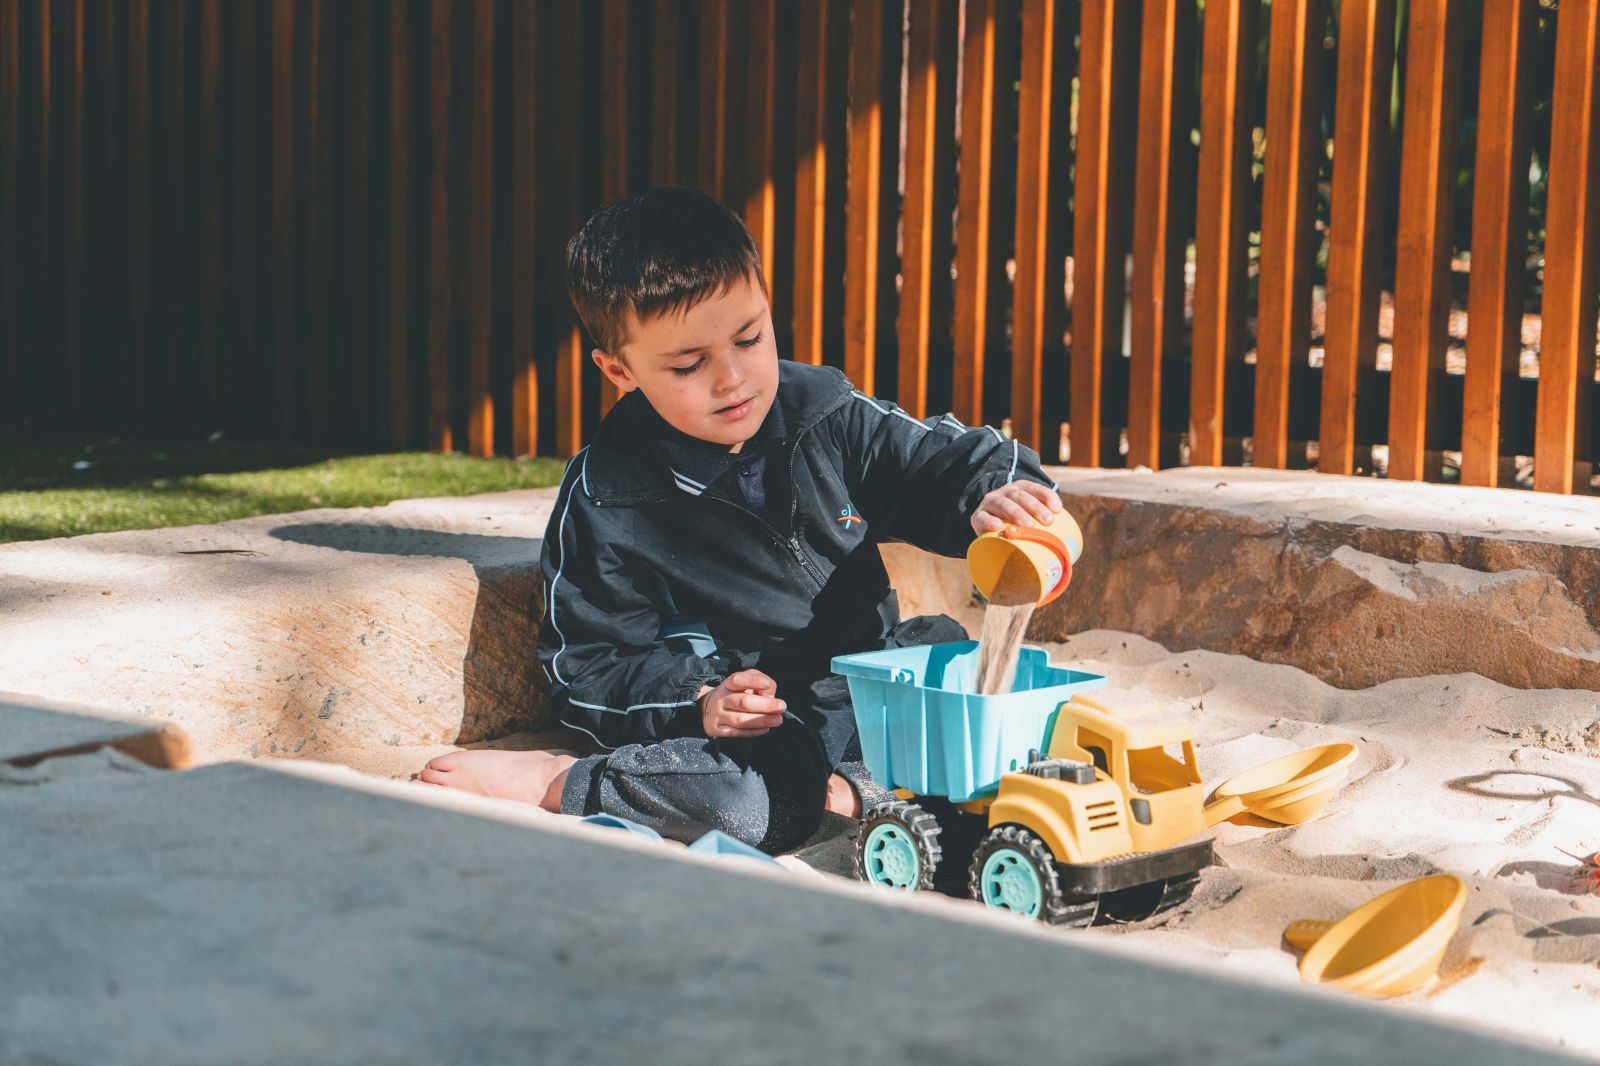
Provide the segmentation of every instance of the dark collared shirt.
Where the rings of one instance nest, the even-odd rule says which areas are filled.
[[[743,506],[778,528],[787,526],[787,518],[782,506],[785,495],[783,454],[787,435],[781,408],[775,397],[768,415],[756,432],[737,453],[729,451],[726,446],[696,438],[677,430],[656,414],[657,433],[679,488],[696,495],[707,492]]]

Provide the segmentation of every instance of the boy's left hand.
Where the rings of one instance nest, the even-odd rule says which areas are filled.
[[[990,492],[984,497],[971,517],[972,527],[977,534],[998,531],[1007,523],[1021,526],[1048,525],[1063,508],[1058,494],[1046,486],[1029,480],[1017,480]]]

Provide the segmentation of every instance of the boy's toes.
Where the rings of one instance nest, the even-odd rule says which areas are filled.
[[[464,751],[454,751],[433,758],[426,765],[426,769],[447,772],[456,769],[459,765],[471,753]]]
[[[448,773],[435,768],[431,762],[420,771],[414,780],[420,783],[443,785]]]

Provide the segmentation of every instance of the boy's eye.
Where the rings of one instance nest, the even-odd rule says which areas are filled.
[[[762,338],[762,333],[760,332],[747,340],[735,342],[738,347],[747,349],[755,346]]]
[[[670,368],[675,375],[685,376],[691,374],[698,370],[705,362],[703,356],[693,364],[685,367],[674,367]]]

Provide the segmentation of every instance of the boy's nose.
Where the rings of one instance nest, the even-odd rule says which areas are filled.
[[[736,359],[726,358],[717,361],[715,365],[716,376],[715,381],[717,390],[721,393],[732,393],[742,386],[743,376],[739,369]]]

